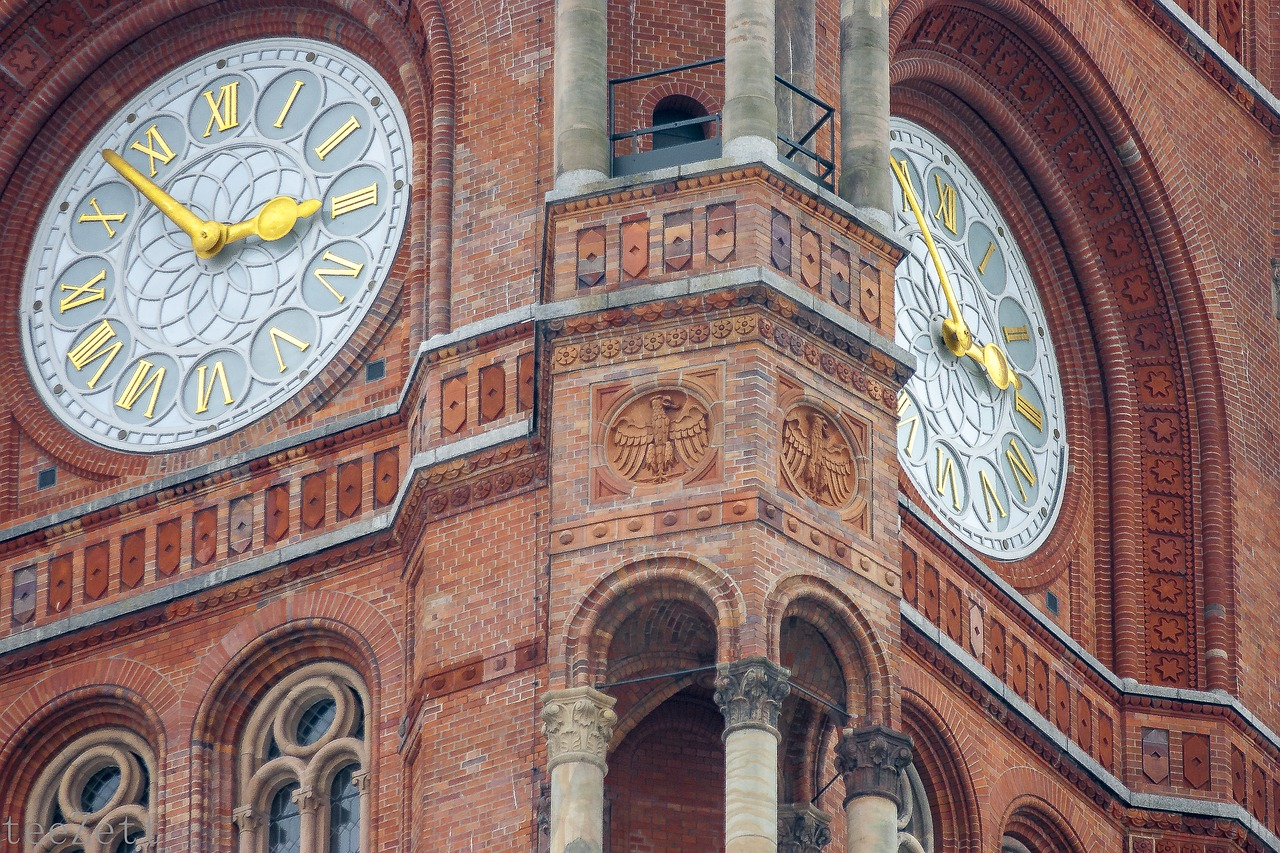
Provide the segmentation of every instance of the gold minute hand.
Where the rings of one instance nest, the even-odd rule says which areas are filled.
[[[189,237],[198,256],[205,258],[213,256],[225,242],[226,227],[220,223],[202,219],[176,200],[112,150],[104,149],[101,153],[105,161],[138,190]]]
[[[942,335],[947,348],[957,357],[965,355],[973,346],[972,337],[963,319],[946,271],[943,265],[925,216],[915,195],[905,169],[891,154],[890,165],[902,188],[904,196],[912,210],[918,224],[937,273],[950,316],[942,322]]]

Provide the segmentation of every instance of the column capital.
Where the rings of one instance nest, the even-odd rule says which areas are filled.
[[[833,817],[807,802],[778,806],[778,853],[820,853],[831,840],[829,826]]]
[[[789,679],[790,671],[763,657],[753,657],[719,665],[715,685],[714,699],[725,717],[725,736],[739,728],[762,728],[778,736],[777,723],[781,704],[790,691]]]
[[[310,787],[304,787],[293,791],[291,798],[292,802],[298,806],[300,813],[305,814],[310,814],[315,812],[319,807],[320,803],[320,799],[316,791]]]
[[[255,833],[261,824],[263,815],[250,805],[233,808],[232,817],[233,821],[241,833]]]
[[[868,795],[883,797],[901,806],[899,787],[900,772],[912,763],[912,742],[909,736],[885,726],[876,725],[858,729],[845,729],[836,747],[836,769],[842,774],[846,791],[846,804],[855,797]]]
[[[605,769],[605,759],[617,717],[612,708],[617,700],[589,687],[579,687],[550,691],[544,696],[542,713],[543,731],[548,743],[548,770],[563,762],[587,762]]]

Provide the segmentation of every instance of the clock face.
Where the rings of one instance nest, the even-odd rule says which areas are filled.
[[[159,452],[197,445],[244,426],[289,400],[339,353],[374,304],[400,245],[410,199],[409,138],[405,118],[389,86],[362,60],[329,44],[292,39],[265,39],[228,46],[188,63],[151,84],[110,119],[76,160],[49,203],[36,234],[23,285],[23,345],[27,365],[46,404],[65,425],[96,444],[123,450]]]
[[[1067,460],[1061,382],[1045,316],[1026,262],[991,197],[954,150],[920,126],[895,117],[891,124],[891,155],[904,175],[895,182],[895,217],[911,250],[898,267],[896,278],[896,341],[916,356],[918,369],[899,396],[899,461],[921,495],[949,528],[978,552],[1008,561],[1027,557],[1047,538],[1061,506]],[[952,317],[937,266],[941,265],[974,345],[957,356],[942,338],[943,321]],[[907,181],[922,213],[917,219],[901,181]],[[937,262],[931,255],[921,217],[936,248]]]

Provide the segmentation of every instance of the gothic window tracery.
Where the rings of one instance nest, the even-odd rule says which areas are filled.
[[[125,729],[106,728],[69,743],[41,773],[30,795],[22,837],[24,853],[145,853],[154,849],[152,838],[152,804],[155,799],[153,779],[154,753],[144,740]]]
[[[351,668],[330,661],[304,667],[273,686],[257,704],[241,736],[237,777],[237,805],[233,812],[240,834],[240,853],[295,853],[314,850],[330,853],[357,853],[368,848],[368,749],[365,736],[368,698],[360,678]]]

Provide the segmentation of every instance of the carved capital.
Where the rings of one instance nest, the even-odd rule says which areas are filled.
[[[831,840],[829,828],[832,817],[808,802],[778,806],[778,853],[820,853]]]
[[[360,794],[365,795],[369,793],[371,779],[370,772],[367,768],[352,773],[352,782]]]
[[[234,809],[232,815],[233,821],[241,834],[254,834],[262,823],[263,816],[253,806],[242,806]]]
[[[884,797],[901,807],[900,774],[912,761],[912,742],[909,736],[884,726],[871,726],[859,729],[845,729],[836,749],[836,768],[843,776],[846,792],[845,804],[856,797],[868,795]]]
[[[315,790],[309,787],[296,789],[291,796],[292,802],[296,805],[302,814],[314,814],[319,807],[320,803],[320,799]]]
[[[548,692],[544,698],[543,717],[543,732],[548,744],[548,768],[552,769],[562,762],[587,762],[605,768],[605,758],[617,716],[612,707],[617,700],[588,686]]]
[[[738,728],[764,728],[777,736],[777,721],[782,702],[790,691],[788,670],[762,657],[755,657],[720,665],[715,683],[714,699],[724,715],[726,723],[725,737]]]

